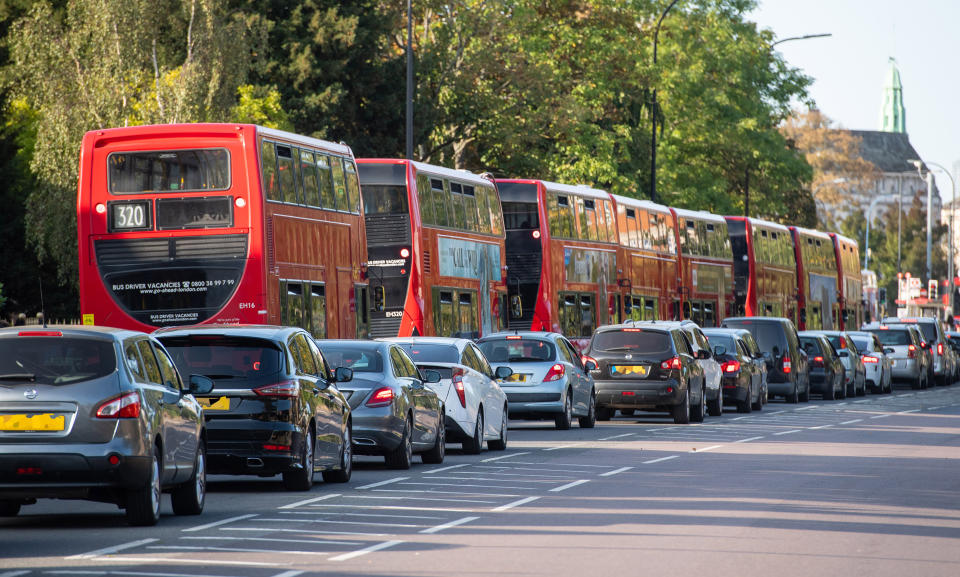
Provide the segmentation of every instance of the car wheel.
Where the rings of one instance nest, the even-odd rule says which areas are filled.
[[[313,484],[314,466],[314,441],[312,425],[308,425],[306,434],[303,438],[303,445],[297,469],[282,472],[282,482],[287,490],[296,491],[307,491],[311,489]]]
[[[737,401],[737,413],[751,413],[752,409],[752,406],[750,398],[750,393],[748,389],[746,398],[741,401]]]
[[[799,385],[795,382],[791,393],[786,396],[786,402],[792,404],[797,404],[799,401]]]
[[[809,383],[808,381],[807,386],[802,394],[799,394],[798,399],[801,402],[805,403],[809,402],[810,396],[810,392]]]
[[[701,399],[699,404],[691,406],[691,422],[701,423],[704,421],[706,413],[706,402],[705,391],[703,387],[701,387]]]
[[[687,390],[685,390],[683,399],[679,405],[675,406],[672,410],[673,419],[675,424],[690,424],[691,409],[689,393],[689,384]]]
[[[572,394],[570,390],[566,390],[563,412],[555,417],[555,427],[559,430],[567,430],[571,428],[573,418],[572,411]]]
[[[580,417],[578,419],[580,429],[581,428],[594,428],[597,420],[596,405],[595,396],[591,393],[588,406],[588,411],[586,416]]]
[[[612,418],[614,413],[614,409],[605,407],[603,408],[596,408],[596,419],[599,421],[610,421]]]
[[[915,390],[918,390],[924,388],[923,385],[923,381],[922,376],[918,376],[916,380],[912,383],[911,384],[911,388]]]
[[[478,411],[474,434],[472,438],[465,440],[462,445],[463,451],[467,454],[480,454],[483,446],[483,414],[482,408]]]
[[[502,451],[507,448],[508,436],[508,407],[504,405],[502,412],[502,421],[500,429],[500,436],[496,439],[488,441],[488,446],[489,450]]]
[[[708,401],[708,409],[710,416],[718,417],[723,415],[723,399],[722,390],[717,391],[717,397],[712,401]]]
[[[752,405],[752,410],[757,411],[762,411],[763,407],[763,395],[762,391],[758,391],[756,403],[755,401]]]
[[[206,488],[206,471],[205,444],[201,441],[198,446],[193,474],[190,480],[173,491],[171,495],[173,512],[177,515],[199,515],[203,510],[205,502]]]
[[[0,517],[13,517],[17,516],[19,512],[21,507],[21,503],[19,501],[3,500],[0,503]]]
[[[152,466],[150,472],[150,478],[146,486],[128,491],[126,502],[126,516],[129,523],[135,526],[153,526],[159,521],[160,513],[161,488],[160,475],[160,457],[155,446]]]
[[[865,378],[861,380],[861,386],[857,393],[857,396],[866,396],[866,382]]]
[[[322,476],[324,481],[330,483],[346,483],[350,481],[352,474],[352,421],[348,421],[343,437],[339,466],[338,469],[323,471]]]
[[[385,455],[385,462],[388,468],[393,469],[409,469],[411,466],[413,455],[412,439],[413,423],[412,417],[408,415],[405,421],[400,444],[394,449]]]
[[[835,389],[836,385],[836,380],[835,378],[828,384],[825,378],[824,383],[824,387],[823,400],[836,400],[836,393]]]
[[[422,463],[429,464],[438,464],[442,463],[445,457],[445,446],[446,442],[445,431],[445,426],[443,420],[445,412],[444,408],[440,407],[438,416],[439,420],[435,443],[431,449],[421,455]]]

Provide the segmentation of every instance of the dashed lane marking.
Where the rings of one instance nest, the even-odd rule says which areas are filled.
[[[89,552],[66,557],[66,559],[90,559],[106,555],[110,555],[125,550],[137,547],[158,541],[156,538],[148,538],[100,549]]]
[[[765,438],[764,436],[754,436],[756,437],[752,437],[735,441],[733,442],[736,443],[744,443],[748,442]]]
[[[183,532],[195,532],[217,527],[237,521],[252,518],[257,516],[257,514],[248,514],[226,519],[219,521],[184,529]]]
[[[627,434],[622,434],[609,437],[607,437],[599,439],[601,441],[606,441],[621,438],[635,435],[637,433],[625,433]]]
[[[226,552],[258,553],[275,554],[300,555],[304,555],[325,556],[331,554],[327,552],[300,551],[292,550],[278,550],[231,547],[201,546],[148,546],[147,549],[159,550],[182,551],[203,551]]]
[[[604,473],[598,475],[602,477],[607,477],[615,475],[633,469],[633,467],[627,466],[628,467],[623,467]]]
[[[887,414],[884,414],[880,415],[876,415],[869,418],[871,419],[878,419],[890,417],[892,415]]]
[[[496,457],[489,458],[481,460],[482,463],[492,462],[504,459],[515,457],[517,456],[529,454],[529,452],[517,452],[519,453],[514,453],[506,455],[503,455]]]
[[[673,456],[668,456],[643,462],[643,464],[652,464],[678,458],[678,455],[671,455]]]
[[[318,545],[362,545],[364,541],[330,540],[306,539],[272,538],[262,537],[234,537],[217,535],[219,536],[191,536],[181,537],[179,539],[201,541],[201,540],[228,541],[241,541],[246,542],[250,541],[261,542],[273,542],[290,544],[294,543]]]
[[[703,448],[695,448],[687,452],[692,453],[697,453],[711,451],[711,450],[723,447],[725,445],[714,445]]]
[[[116,575],[138,577],[224,577],[222,576],[197,574],[172,573],[144,572],[106,570],[97,571],[89,570],[47,570],[43,574],[52,575]],[[22,574],[28,572],[11,572],[11,574]],[[0,575],[9,575],[6,573]]]
[[[775,433],[773,433],[774,436],[778,436],[796,433],[797,433],[802,431],[799,429],[795,429],[793,430],[783,431]]]
[[[355,489],[362,490],[369,489],[378,487],[402,481],[409,479],[409,477],[398,477],[390,479],[370,484],[358,487]]]
[[[494,508],[490,510],[493,512],[500,512],[509,510],[534,501],[540,499],[540,497],[535,496],[533,497],[528,497]]]
[[[574,487],[590,482],[590,480],[586,479],[582,479],[580,480],[574,481],[561,486],[550,489],[549,492],[560,492],[570,488]]]
[[[262,527],[248,527],[232,528],[229,527],[220,529],[224,531],[241,531],[271,533],[282,532],[303,533],[303,529],[293,529]],[[370,536],[375,537],[391,536],[390,534],[380,533],[353,532],[339,531],[319,531],[315,534],[332,535]]]
[[[846,425],[862,422],[863,419],[853,419],[855,420],[851,420],[839,423],[841,425]]]
[[[346,561],[370,553],[386,549],[403,543],[403,541],[395,540],[397,541],[388,541],[380,543],[355,551],[330,558],[329,560],[337,562],[342,561]]]
[[[571,448],[581,447],[585,443],[575,443],[573,444],[563,445],[559,446],[546,448],[545,451],[552,451]]]
[[[423,534],[433,534],[454,527],[474,521],[481,517],[476,516],[466,517],[419,531]]]
[[[470,466],[470,464],[456,464],[458,465],[453,465],[436,469],[426,471],[422,474],[433,474],[437,473],[465,467]]]
[[[341,496],[341,494],[334,493],[318,497],[297,502],[279,507],[280,510],[297,508],[306,505],[317,502],[334,498]]]
[[[811,430],[815,430],[831,428],[835,425],[832,424],[827,424],[819,426],[813,427],[808,428]]]
[[[910,410],[901,411],[897,414],[903,414],[916,413],[921,411],[921,409],[914,409]]]

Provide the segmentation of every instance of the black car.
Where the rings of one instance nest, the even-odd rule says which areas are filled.
[[[721,384],[724,404],[735,404],[739,413],[749,413],[753,410],[762,410],[763,402],[763,376],[759,367],[754,361],[744,341],[730,329],[704,329],[717,361],[721,367]]]
[[[190,327],[162,329],[153,333],[167,348],[181,373],[205,375],[214,381],[213,392],[198,397],[203,405],[207,428],[208,467],[211,473],[269,476],[281,473],[285,487],[291,490],[310,490],[315,472],[321,471],[325,482],[348,482],[352,473],[351,412],[347,401],[335,383],[352,380],[352,370],[340,367],[334,374],[309,333],[297,327],[226,325],[206,325]]]
[[[791,320],[785,318],[769,317],[731,317],[723,320],[723,327],[745,329],[754,336],[765,358],[768,369],[768,390],[770,395],[783,396],[788,403],[807,402],[809,398],[809,370],[807,356],[801,349],[796,329]]]
[[[845,399],[847,395],[845,369],[841,359],[828,337],[818,332],[799,332],[800,343],[810,360],[810,382],[811,392],[822,394],[823,400]]]
[[[609,420],[617,409],[639,409],[670,412],[676,424],[702,421],[706,413],[704,374],[692,352],[691,346],[683,330],[675,325],[669,327],[653,322],[629,322],[624,324],[601,327],[594,334],[584,352],[588,360],[592,360],[598,367],[591,372],[595,382],[597,415],[597,420]],[[701,353],[705,359],[710,353],[704,349]]]

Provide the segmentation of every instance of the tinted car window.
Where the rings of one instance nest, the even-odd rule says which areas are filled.
[[[908,330],[881,330],[875,333],[877,337],[884,346],[897,346],[908,345],[912,343],[909,332]]]
[[[734,339],[732,335],[710,335],[708,338],[710,344],[714,346],[719,345],[724,347],[726,351],[732,354],[736,347]]]
[[[405,367],[399,348],[390,348],[390,356],[392,367],[392,372],[395,377],[405,377]]]
[[[595,333],[591,346],[591,350],[604,351],[640,351],[653,354],[672,352],[672,338],[669,333],[639,329],[627,329],[623,330],[612,330]]]
[[[304,340],[306,340],[312,354],[314,355],[317,366],[317,375],[326,380],[329,378],[330,374],[329,366],[323,354],[320,350],[315,341],[308,337]]]
[[[862,351],[866,351],[871,349],[871,341],[866,338],[860,338],[852,337],[852,339],[857,348]]]
[[[555,349],[552,343],[536,339],[504,340],[498,340],[479,342],[479,348],[489,361],[495,363],[520,362],[546,362],[554,359]]]
[[[154,349],[163,380],[163,384],[174,389],[179,389],[180,387],[178,376],[173,363],[164,350],[157,348]]]
[[[142,359],[144,363],[145,374],[148,382],[162,384],[162,377],[154,354],[147,340],[140,340],[137,344]],[[194,374],[189,371],[184,374]]]
[[[689,355],[693,356],[692,348],[687,335],[684,331],[679,331],[676,333],[677,339],[677,349],[680,353]]]
[[[125,343],[124,353],[125,362],[137,381],[142,382],[146,381],[143,364],[136,346],[136,342],[130,340]]]
[[[63,337],[20,337],[0,339],[0,375],[32,375],[35,383],[51,385],[66,385],[98,378],[111,374],[116,368],[116,353],[112,342],[99,340]]]
[[[801,336],[800,341],[802,349],[809,355],[818,355],[822,353],[822,348],[819,339],[811,337],[805,337]]]
[[[723,322],[729,327],[746,329],[752,334],[761,350],[768,351],[772,351],[775,347],[782,352],[786,350],[787,346],[787,340],[783,327],[779,322],[747,321],[728,321]]]
[[[419,371],[413,362],[402,348],[396,348],[399,360],[402,362],[404,375],[411,378],[420,379],[422,378]]]
[[[460,359],[457,347],[451,345],[414,343],[416,344],[403,343],[399,345],[411,356],[415,363],[429,363],[433,362],[448,363],[459,363]]]
[[[309,375],[317,375],[317,370],[315,360],[307,343],[306,337],[302,333],[291,337],[289,345],[293,354],[298,374]]]
[[[375,350],[364,349],[357,347],[323,345],[323,352],[330,365],[334,367],[344,367],[351,368],[354,373],[379,373],[383,371],[383,359],[381,354]]]
[[[181,374],[202,374],[215,380],[215,388],[254,388],[262,385],[275,383],[277,378],[285,369],[283,352],[275,342],[265,339],[235,336],[215,337],[163,337],[159,339],[170,354]]]

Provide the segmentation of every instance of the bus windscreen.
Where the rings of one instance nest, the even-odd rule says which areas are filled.
[[[408,214],[407,193],[406,188],[402,186],[380,185],[368,185],[364,184],[362,188],[362,193],[364,204],[364,212],[366,215],[377,214]]]

